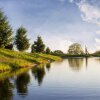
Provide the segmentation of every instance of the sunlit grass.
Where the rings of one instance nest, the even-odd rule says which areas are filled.
[[[61,58],[58,58],[60,57],[44,54],[32,53],[28,53],[13,51],[5,49],[0,49],[0,61],[1,65],[0,66],[0,70],[3,70],[8,69],[6,70],[10,69],[8,70],[15,69],[25,67],[34,66],[36,64],[41,64],[51,62],[49,61],[61,60]]]
[[[3,72],[11,70],[11,67],[9,65],[2,63],[0,63],[0,72]]]

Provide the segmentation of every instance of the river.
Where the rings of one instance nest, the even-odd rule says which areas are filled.
[[[64,59],[63,61],[57,62],[57,61],[50,64],[42,65],[35,67],[31,69],[24,70],[13,72],[0,74],[0,100],[100,100],[100,59],[99,57],[97,58],[74,58]]]

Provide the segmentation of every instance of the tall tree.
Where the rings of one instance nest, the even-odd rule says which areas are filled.
[[[47,53],[45,54],[50,54],[51,52],[50,48],[48,47],[47,47],[45,52]]]
[[[5,48],[5,46],[9,45],[11,43],[12,39],[12,32],[13,34],[12,30],[11,26],[10,26],[6,16],[4,14],[0,9],[0,48]]]
[[[30,45],[29,43],[29,39],[28,39],[26,34],[27,32],[27,30],[23,27],[21,27],[17,30],[15,38],[15,42],[16,46],[19,51],[23,51],[28,49]]]
[[[37,41],[34,41],[34,43],[31,48],[32,54],[34,52],[43,53],[45,48],[45,44],[44,44],[42,39],[39,35],[37,38]]]

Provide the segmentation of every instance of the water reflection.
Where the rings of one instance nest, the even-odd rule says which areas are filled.
[[[13,94],[13,90],[12,92],[14,85],[8,80],[10,79],[5,79],[7,80],[0,81],[0,100],[12,100]]]
[[[51,63],[47,63],[49,64],[46,64],[46,68],[49,72],[50,71],[51,65]]]
[[[86,70],[88,66],[88,57],[85,58],[86,66]]]
[[[68,58],[69,67],[76,71],[79,71],[81,68],[83,64],[83,58],[77,59],[79,58],[70,58],[69,60]]]
[[[13,91],[15,88],[16,87],[18,93],[27,93],[27,85],[30,81],[30,77],[28,73],[29,72],[26,73],[27,70],[28,72],[29,68],[24,68],[22,69],[21,69],[11,72],[0,73],[0,100],[13,100]],[[17,78],[15,78],[16,75]],[[15,85],[14,83],[15,81]]]
[[[29,73],[25,73],[17,77],[16,82],[17,93],[22,95],[26,95],[28,91],[28,90],[27,86],[30,81],[30,78]]]
[[[39,87],[41,84],[42,84],[44,76],[45,76],[45,69],[44,65],[39,65],[41,66],[38,66],[32,69],[32,73],[35,78],[38,82]]]
[[[100,57],[94,59],[98,62],[100,62]]]
[[[48,98],[51,100],[55,100],[53,99],[59,100],[65,99],[70,96],[71,99],[71,96],[76,97],[74,96],[79,97],[79,93],[81,92],[81,96],[83,96],[84,93],[87,97],[87,92],[91,94],[92,96],[91,91],[94,92],[98,89],[99,90],[100,78],[96,76],[98,76],[100,72],[100,67],[97,66],[100,66],[100,58],[69,58],[71,59],[66,59],[61,62],[53,62],[52,64],[40,65],[31,69],[23,69],[17,70],[13,72],[5,73],[0,74],[0,100],[11,100],[13,99],[18,100],[22,100],[22,97],[26,97],[23,99],[28,100],[32,100],[33,97],[36,100],[48,100]],[[54,95],[50,96],[50,93],[55,93]],[[43,85],[44,76],[45,78],[46,76],[44,83]],[[90,89],[92,86],[93,85],[94,85],[93,89]],[[72,72],[76,72],[76,70],[78,74]],[[86,70],[87,66],[89,68]],[[66,70],[66,68],[68,69],[70,70]],[[76,99],[79,100],[80,98]],[[95,90],[95,91],[93,90],[94,88]],[[98,93],[99,95],[100,91]],[[77,78],[72,78],[75,77]],[[38,86],[37,84],[38,81]],[[50,87],[52,88],[47,88]],[[58,98],[61,97],[60,99]],[[92,85],[90,85],[91,83]],[[35,81],[37,82],[34,82]],[[29,84],[30,83],[32,84]],[[89,90],[88,88],[89,87]],[[88,90],[85,90],[86,89]],[[43,96],[43,99],[42,98]]]

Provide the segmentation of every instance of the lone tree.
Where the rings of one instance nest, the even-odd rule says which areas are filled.
[[[45,44],[43,42],[41,37],[39,35],[37,38],[37,41],[34,41],[34,43],[31,48],[31,52],[34,53],[32,52],[43,53],[45,48]]]
[[[77,43],[75,43],[70,46],[69,47],[68,53],[72,55],[77,55],[84,54],[84,52],[81,45]]]
[[[50,54],[51,52],[50,48],[48,47],[47,47],[45,52],[47,53],[45,54]]]
[[[15,42],[16,46],[19,51],[23,51],[28,49],[30,45],[29,43],[29,39],[28,39],[26,34],[27,32],[27,30],[23,27],[21,27],[17,30],[15,38]]]
[[[12,32],[13,34],[12,30],[11,26],[10,26],[6,16],[4,14],[0,9],[0,48],[5,48],[5,46],[9,45],[11,43],[12,39]]]

